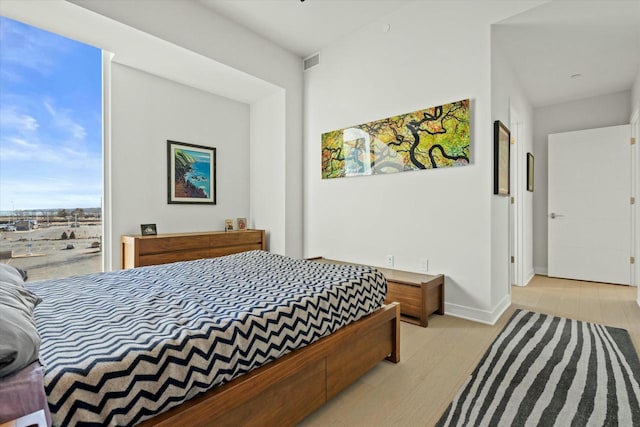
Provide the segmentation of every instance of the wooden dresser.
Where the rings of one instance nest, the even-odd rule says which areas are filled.
[[[444,274],[432,275],[410,272],[378,267],[374,267],[384,275],[387,280],[387,295],[384,303],[399,302],[401,307],[401,320],[424,327],[428,327],[428,318],[433,312],[444,316]],[[350,263],[317,257],[308,260],[326,263],[346,264]]]
[[[246,230],[244,231],[218,231],[172,234],[163,234],[151,236],[144,236],[140,235],[130,236],[125,235],[121,236],[121,265],[123,269],[182,261],[216,257],[257,249],[266,250],[265,230]]]

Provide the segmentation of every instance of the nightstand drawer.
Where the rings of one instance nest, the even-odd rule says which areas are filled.
[[[420,286],[413,286],[388,280],[387,285],[388,285],[386,303],[391,302],[399,302],[401,305],[401,310],[402,314],[419,318],[422,314],[422,292]]]

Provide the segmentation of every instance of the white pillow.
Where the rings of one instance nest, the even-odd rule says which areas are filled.
[[[0,263],[0,282],[4,282],[11,283],[17,285],[23,285],[24,283],[23,277],[21,273],[17,268],[7,264]]]

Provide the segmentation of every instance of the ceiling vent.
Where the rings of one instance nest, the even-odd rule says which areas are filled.
[[[319,65],[320,62],[319,53],[317,53],[303,60],[303,71],[306,71],[314,67]]]

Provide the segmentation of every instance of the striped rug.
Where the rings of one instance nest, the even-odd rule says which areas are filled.
[[[436,426],[640,426],[640,361],[626,330],[521,310],[517,310],[503,330],[493,343]]]

